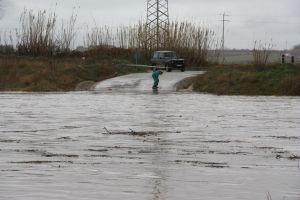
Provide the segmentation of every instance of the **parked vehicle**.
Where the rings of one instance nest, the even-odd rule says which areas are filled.
[[[182,71],[183,73],[185,70],[185,60],[177,57],[176,52],[172,51],[155,51],[151,60],[152,67],[153,66],[161,67],[163,68],[167,71],[170,72],[174,69],[177,69]]]

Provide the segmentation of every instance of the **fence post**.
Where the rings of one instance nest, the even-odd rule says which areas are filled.
[[[282,64],[286,63],[285,62],[285,56],[286,55],[282,54]]]
[[[295,59],[293,55],[291,58],[291,63],[294,64],[295,63]]]

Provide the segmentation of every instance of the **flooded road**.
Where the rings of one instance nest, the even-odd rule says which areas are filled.
[[[0,199],[45,200],[55,199],[70,200],[76,199],[137,200],[168,200],[197,199],[214,200],[218,199],[235,200],[239,199],[248,200],[267,199],[266,195],[271,194],[273,200],[300,200],[300,97],[239,97],[217,96],[194,93],[160,92],[154,94],[148,90],[137,92],[128,91],[124,92],[104,91],[97,90],[97,92],[32,94],[2,93],[0,99]]]
[[[147,91],[147,92],[152,91],[153,79],[152,81],[151,73],[140,73],[136,74],[131,74],[124,76],[118,77],[101,82],[96,85],[95,88],[96,91],[104,91],[129,92],[129,91],[133,92],[137,92],[139,93]],[[192,77],[196,75],[202,74],[205,72],[201,71],[187,71],[183,73],[182,72],[162,73],[164,74],[159,77],[160,80],[159,89],[160,92],[166,92],[175,91],[176,89],[176,84],[177,82],[186,78]]]

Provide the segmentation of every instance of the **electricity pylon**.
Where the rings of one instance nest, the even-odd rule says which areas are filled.
[[[146,25],[147,43],[147,48],[150,50],[157,49],[165,47],[169,34],[169,15],[168,4],[168,0],[147,0],[147,21]]]

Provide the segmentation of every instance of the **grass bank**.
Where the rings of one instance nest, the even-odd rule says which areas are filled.
[[[229,66],[213,67],[208,70],[206,74],[197,77],[194,81],[194,90],[200,92],[210,93],[220,95],[257,95],[294,96],[300,96],[300,65],[277,65],[257,68],[252,66]]]
[[[119,64],[128,62],[126,60],[106,59],[95,57],[89,57],[85,59],[81,59],[80,57],[60,58],[54,57],[29,57],[9,56],[0,56],[0,91],[14,91],[37,92],[54,92],[73,91],[79,83],[86,81],[93,82],[101,81],[116,76],[145,71],[144,69],[129,67],[121,67]]]

